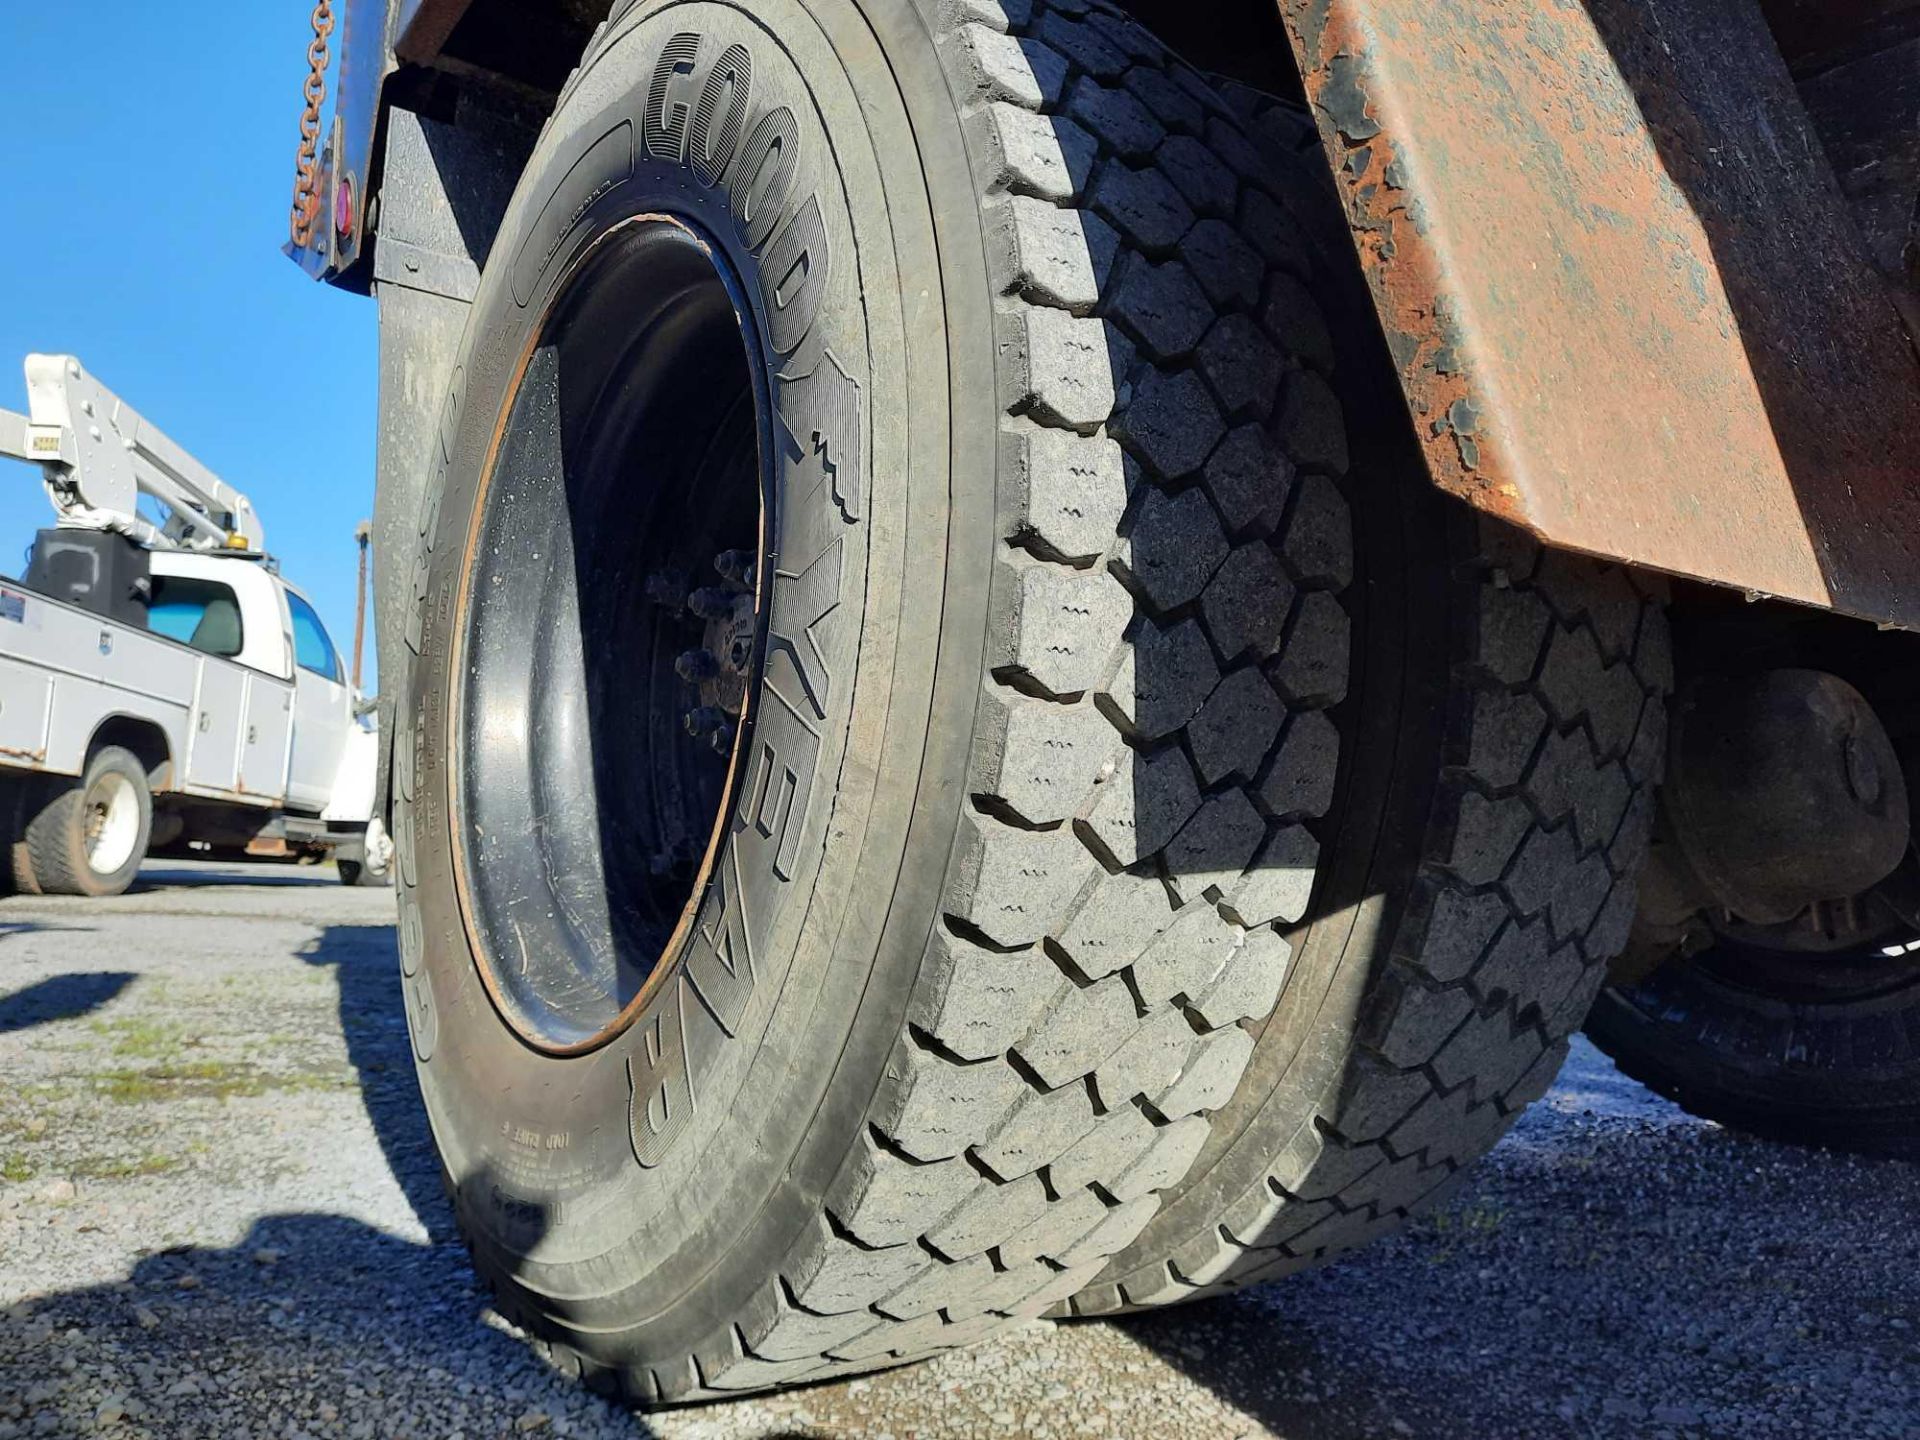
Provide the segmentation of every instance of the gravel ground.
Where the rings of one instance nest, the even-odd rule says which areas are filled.
[[[615,1410],[554,1375],[486,1305],[450,1228],[414,1086],[400,1008],[388,893],[340,888],[327,871],[150,866],[136,892],[111,902],[0,899],[0,1435],[272,1437],[627,1436],[1290,1436],[1915,1436],[1920,1418],[1920,1166],[1790,1150],[1724,1133],[1645,1093],[1583,1045],[1564,1077],[1449,1206],[1403,1236],[1313,1275],[1161,1317],[1033,1329],[936,1363],[783,1396],[639,1417]]]

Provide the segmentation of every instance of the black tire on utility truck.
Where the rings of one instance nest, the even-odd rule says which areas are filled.
[[[474,1259],[507,1310],[592,1383],[642,1401],[681,1400],[837,1375],[928,1354],[1066,1304],[1131,1247],[1221,1128],[1277,998],[1328,986],[1317,951],[1289,945],[1316,881],[1401,813],[1337,820],[1336,790],[1383,783],[1340,761],[1343,728],[1378,756],[1433,710],[1349,699],[1350,661],[1396,690],[1405,648],[1375,658],[1354,638],[1348,443],[1302,207],[1329,203],[1309,168],[1282,165],[1207,84],[1107,6],[957,0],[928,14],[904,0],[641,3],[601,29],[532,155],[475,297],[421,519],[394,762],[403,983],[424,1096]],[[1555,998],[1446,994],[1432,1014],[1479,1027],[1423,1121],[1456,1156],[1481,1142],[1486,1106],[1536,1090],[1631,888],[1615,881],[1641,833],[1625,749],[1660,699],[1627,662],[1659,611],[1621,577],[1538,557],[1496,564],[1469,521],[1440,517],[1466,548],[1420,570],[1452,588],[1465,667],[1520,655],[1471,614],[1508,574],[1533,693],[1566,655],[1568,705],[1529,740],[1560,754],[1606,685],[1620,718],[1588,758],[1626,784],[1607,851],[1577,786],[1554,821],[1509,834],[1504,796],[1453,785],[1410,833],[1505,843],[1556,941],[1583,936]],[[1445,741],[1511,755],[1533,718],[1490,702]],[[1359,1057],[1361,1011],[1314,1011],[1316,1053]],[[1334,957],[1344,978],[1385,969],[1351,944]],[[1407,569],[1396,542],[1360,570]],[[1396,885],[1446,889],[1404,865]]]
[[[79,781],[26,782],[32,788],[21,798],[22,830],[11,851],[14,886],[20,893],[101,897],[121,894],[128,888],[144,859],[153,819],[150,781],[141,759],[120,746],[106,745],[93,752]]]

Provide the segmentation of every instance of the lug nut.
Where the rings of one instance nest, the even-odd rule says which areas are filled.
[[[735,548],[720,552],[714,559],[714,567],[722,577],[744,588],[751,588],[757,557],[755,551]]]
[[[713,734],[722,726],[731,727],[731,722],[725,712],[716,706],[702,705],[687,712],[684,722],[688,734],[696,738]]]
[[[694,615],[703,620],[714,621],[730,619],[733,615],[735,592],[721,587],[703,587],[693,591],[688,598],[688,607]]]
[[[724,721],[711,732],[709,739],[712,748],[718,753],[724,755],[730,751],[734,741],[736,731],[734,723],[729,719]]]
[[[721,668],[720,661],[711,651],[704,648],[696,648],[682,653],[675,661],[675,672],[686,682],[696,684],[711,679],[718,674]]]

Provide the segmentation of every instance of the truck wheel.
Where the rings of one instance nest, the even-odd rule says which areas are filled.
[[[1356,508],[1352,694],[1334,714],[1347,731],[1338,783],[1314,795],[1306,822],[1320,843],[1320,878],[1310,913],[1278,946],[1279,1003],[1243,1022],[1253,1046],[1248,1069],[1192,1167],[1139,1235],[1056,1314],[1094,1315],[1185,1302],[1300,1271],[1387,1233],[1437,1200],[1548,1086],[1629,928],[1665,747],[1665,697],[1673,681],[1660,582],[1538,547],[1515,530],[1464,511],[1429,485],[1332,192],[1318,195],[1321,253],[1340,256],[1318,293],[1333,323],[1341,396],[1355,422],[1349,491],[1375,502]],[[1326,175],[1313,122],[1297,107],[1230,85],[1234,107],[1274,150]]]
[[[778,0],[742,9],[702,1],[628,6],[600,33],[536,149],[491,255],[462,347],[420,528],[394,771],[403,983],[424,1096],[476,1263],[509,1312],[593,1382],[645,1401],[680,1400],[884,1366],[993,1333],[1076,1292],[1137,1232],[1204,1142],[1251,1049],[1239,1021],[1271,1005],[1280,921],[1302,913],[1316,863],[1305,816],[1334,764],[1348,656],[1345,437],[1287,189],[1201,80],[1107,7],[998,5],[926,6]]]
[[[79,782],[58,787],[32,813],[26,824],[23,843],[15,846],[15,882],[23,893],[106,896],[125,892],[144,858],[152,822],[152,804],[147,773],[139,759],[124,748],[107,745],[94,754]]]
[[[1804,924],[1793,948],[1725,939],[1693,955],[1668,959],[1644,978],[1604,990],[1586,1021],[1587,1034],[1628,1075],[1701,1117],[1769,1139],[1920,1159],[1920,976],[1910,924],[1840,950],[1808,953]],[[1856,915],[1871,914],[1873,905],[1844,906]]]
[[[390,887],[392,883],[391,869],[376,869],[357,861],[347,860],[336,860],[336,869],[341,883],[347,887],[381,888]]]
[[[392,845],[384,824],[376,817],[368,824],[359,859],[336,859],[336,869],[342,884],[351,887],[382,888],[391,887],[393,880]]]

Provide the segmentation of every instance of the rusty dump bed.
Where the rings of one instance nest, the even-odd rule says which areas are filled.
[[[1920,629],[1920,367],[1885,278],[1873,266],[1759,6],[1712,0],[1280,0],[1437,484],[1565,546]]]

